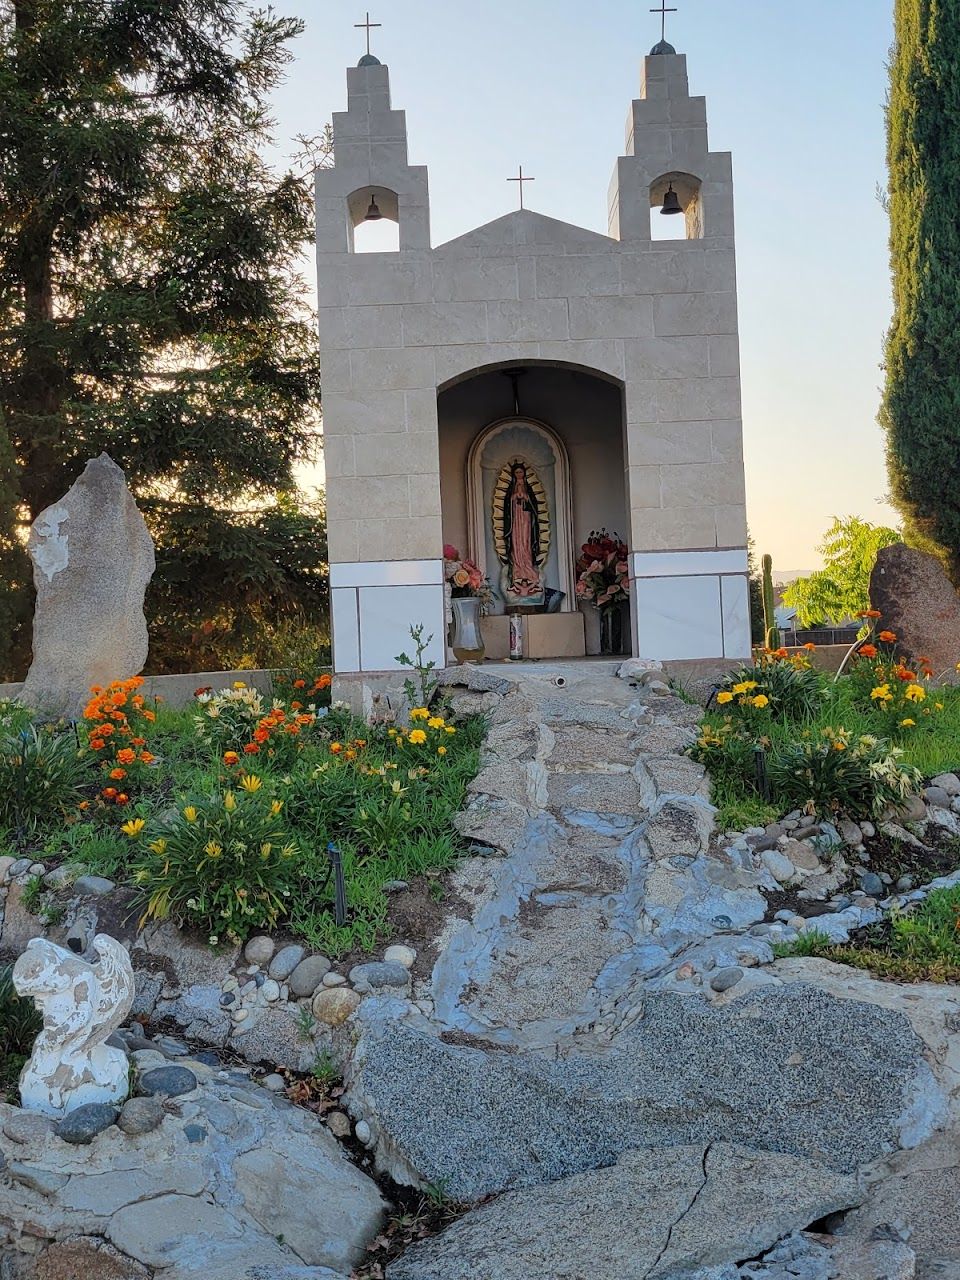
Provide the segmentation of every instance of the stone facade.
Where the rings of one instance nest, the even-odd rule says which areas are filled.
[[[335,665],[339,675],[391,670],[414,622],[435,637],[429,658],[445,663],[439,393],[482,371],[536,367],[581,371],[617,388],[623,405],[618,457],[626,499],[624,534],[632,550],[633,649],[637,655],[667,659],[744,657],[750,652],[731,157],[709,151],[704,98],[689,96],[685,57],[668,52],[645,58],[640,95],[630,108],[625,153],[617,160],[609,197],[609,237],[522,209],[432,249],[427,168],[408,164],[405,114],[391,108],[388,68],[369,58],[348,71],[348,110],[334,114],[335,165],[317,173],[319,324],[324,380],[324,424]],[[399,222],[399,251],[392,253],[354,253],[354,233],[374,197],[383,214]],[[684,207],[686,240],[652,240],[649,209],[659,206],[670,182]]]

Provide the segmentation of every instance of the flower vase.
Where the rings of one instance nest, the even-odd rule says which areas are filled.
[[[623,627],[624,613],[621,606],[617,604],[600,609],[600,651],[602,655],[621,655],[623,651]]]
[[[485,651],[480,627],[481,601],[476,597],[462,597],[451,600],[452,618],[450,637],[450,646],[459,663],[483,661]]]

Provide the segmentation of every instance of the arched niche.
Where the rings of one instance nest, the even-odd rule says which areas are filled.
[[[357,189],[348,196],[347,204],[350,251],[356,253],[381,252],[398,252],[400,245],[399,216],[399,196],[389,188],[373,185]],[[373,201],[383,216],[379,220],[367,221],[367,215]]]
[[[701,180],[695,176],[681,171],[673,171],[659,176],[650,184],[649,197],[651,209],[651,228],[654,239],[702,239],[704,235],[704,223],[701,193]],[[660,212],[666,195],[671,185],[678,197],[683,213],[682,220],[679,215],[663,216]],[[676,235],[669,233],[679,223]],[[681,227],[684,234],[678,233]]]
[[[544,594],[528,601],[537,606],[549,603],[551,590],[563,593],[557,612],[575,612],[578,606],[574,591],[573,514],[569,459],[564,443],[548,425],[528,416],[515,415],[491,423],[478,434],[467,455],[466,476],[470,554],[484,570],[502,606],[528,603],[511,592],[508,571],[504,563],[504,542],[501,528],[504,491],[512,468],[519,462],[526,468],[538,515],[538,537],[543,551],[539,563]]]

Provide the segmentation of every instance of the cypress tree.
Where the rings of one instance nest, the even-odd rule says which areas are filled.
[[[302,24],[238,0],[0,0],[0,410],[16,467],[0,471],[13,483],[20,541],[27,522],[66,491],[90,457],[104,449],[122,466],[158,544],[158,569],[148,599],[154,669],[216,658],[209,638],[241,643],[288,610],[316,616],[326,596],[322,513],[306,510],[295,494],[294,468],[315,447],[319,392],[317,346],[296,263],[312,241],[312,195],[302,176],[274,173],[262,155],[271,140],[270,100]],[[19,582],[18,551],[0,525],[0,572],[8,583]]]
[[[896,0],[887,125],[894,314],[886,349],[886,391],[880,418],[887,435],[887,459],[893,499],[903,515],[905,536],[911,543],[941,555],[956,580],[960,580],[960,215],[960,0]]]

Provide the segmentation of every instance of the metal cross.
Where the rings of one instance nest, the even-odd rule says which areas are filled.
[[[519,206],[522,211],[524,209],[523,188],[523,183],[537,180],[534,178],[524,177],[522,169],[522,165],[519,165],[518,171],[519,176],[508,178],[507,181],[517,182],[519,193]]]
[[[372,28],[381,28],[383,24],[370,22],[369,11],[366,11],[366,23],[358,24],[354,24],[355,28],[366,28],[366,52],[369,56],[371,52],[370,45],[370,32]]]
[[[666,14],[678,12],[677,8],[668,8],[666,5],[666,0],[661,0],[661,4],[660,8],[655,8],[650,10],[651,13],[660,13],[662,20],[662,31],[661,40],[665,42],[665,28]]]

